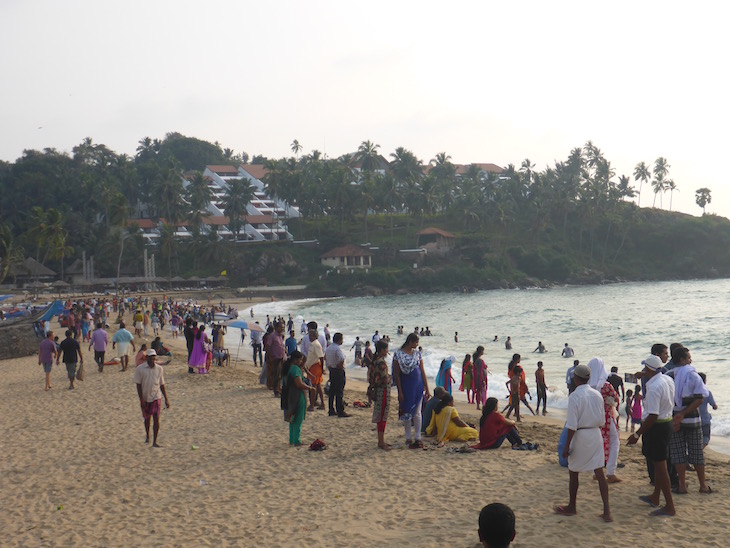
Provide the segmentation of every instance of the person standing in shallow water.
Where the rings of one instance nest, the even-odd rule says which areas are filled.
[[[536,381],[537,401],[536,412],[539,413],[540,403],[542,400],[543,408],[543,416],[547,415],[546,406],[547,390],[547,386],[545,379],[543,365],[543,361],[537,361],[537,369],[535,373]]]

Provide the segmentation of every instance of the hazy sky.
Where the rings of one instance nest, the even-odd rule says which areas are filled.
[[[170,130],[219,143],[234,150],[276,157],[291,154],[290,144],[296,137],[307,152],[315,148],[332,157],[354,150],[366,138],[378,144],[386,158],[398,145],[410,149],[425,162],[445,150],[456,163],[490,162],[505,166],[528,158],[541,169],[568,156],[570,149],[592,140],[611,162],[617,173],[631,175],[636,163],[666,156],[679,191],[674,196],[673,209],[699,215],[694,199],[695,189],[709,186],[714,200],[707,210],[730,217],[730,192],[720,160],[727,154],[730,119],[727,55],[730,49],[726,6],[721,2],[535,2],[275,1],[66,1],[0,0],[0,70],[3,77],[0,106],[0,160],[13,161],[27,148],[69,150],[87,136],[119,152],[133,154],[141,137],[163,138]],[[650,205],[654,194],[645,189],[641,205]]]

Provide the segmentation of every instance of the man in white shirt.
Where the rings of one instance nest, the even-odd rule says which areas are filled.
[[[599,516],[606,522],[613,521],[609,507],[608,484],[603,470],[604,460],[603,441],[600,428],[605,422],[604,402],[601,394],[587,384],[592,372],[587,365],[577,365],[573,375],[576,387],[569,397],[566,425],[568,432],[567,442],[562,457],[567,458],[570,476],[569,487],[570,501],[568,505],[555,507],[553,511],[562,515],[571,516],[577,514],[576,503],[579,482],[579,473],[593,471],[598,482],[603,505],[603,513]]]
[[[333,342],[325,352],[325,361],[330,377],[330,388],[328,396],[329,404],[329,416],[337,415],[342,418],[351,416],[344,411],[343,394],[346,380],[345,375],[345,355],[341,348],[343,337],[342,333],[334,333]]]
[[[160,447],[157,442],[159,427],[159,417],[161,409],[160,401],[164,395],[165,408],[170,408],[164,382],[164,375],[162,367],[156,364],[156,351],[151,349],[146,351],[146,362],[136,367],[134,376],[143,416],[146,434],[145,443],[149,443],[150,418],[153,418],[153,447]]]
[[[632,445],[636,443],[640,435],[642,435],[642,453],[653,462],[655,474],[655,485],[653,493],[648,496],[640,496],[639,498],[653,507],[658,507],[660,503],[660,497],[663,493],[665,500],[665,506],[651,512],[651,516],[671,516],[675,514],[667,465],[667,457],[669,442],[673,429],[674,383],[668,375],[663,375],[659,370],[664,366],[659,356],[651,355],[642,362],[644,366],[643,377],[646,381],[646,391],[643,397],[643,412],[641,425],[636,433],[632,433],[628,440],[628,444]]]
[[[316,330],[312,329],[305,338],[307,342],[307,349],[304,353],[304,339],[302,342],[302,351],[306,357],[304,368],[308,378],[311,382],[315,390],[310,392],[310,405],[307,411],[314,411],[318,397],[321,403],[319,409],[324,410],[324,393],[322,387],[324,368],[324,352],[320,343],[317,339],[318,334]]]

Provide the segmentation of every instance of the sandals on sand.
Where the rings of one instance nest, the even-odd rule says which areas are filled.
[[[417,440],[409,444],[409,448],[412,449],[421,449],[424,447],[423,444],[421,440]]]
[[[554,512],[561,515],[566,516],[574,516],[576,513],[569,510],[564,506],[557,506],[555,507],[554,508]]]
[[[651,507],[655,508],[659,505],[654,504],[650,499],[648,496],[643,495],[638,497],[639,499],[640,500],[650,505]]]

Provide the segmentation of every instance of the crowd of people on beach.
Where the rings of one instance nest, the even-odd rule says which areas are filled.
[[[100,374],[106,366],[119,366],[122,373],[128,370],[131,353],[134,357],[134,381],[137,386],[146,432],[146,443],[149,442],[150,419],[153,424],[153,447],[159,447],[158,441],[160,403],[163,397],[168,408],[170,404],[165,390],[163,367],[172,361],[172,353],[161,339],[168,325],[170,338],[185,337],[188,349],[189,373],[207,374],[213,361],[222,366],[228,355],[224,341],[226,327],[220,321],[221,317],[235,319],[239,312],[232,307],[225,307],[222,301],[217,305],[203,306],[193,299],[178,301],[166,296],[149,298],[141,296],[122,295],[108,298],[93,297],[65,302],[58,321],[66,334],[63,340],[56,336],[49,320],[39,322],[33,327],[42,340],[39,346],[38,363],[45,372],[45,391],[52,390],[51,375],[54,360],[57,366],[63,360],[71,391],[76,388],[75,381],[83,381],[85,376],[82,346],[88,344],[88,350],[94,352],[94,361]],[[209,323],[212,327],[212,343],[204,331]],[[109,342],[116,355],[112,358],[107,356]],[[131,317],[131,330],[127,329],[124,316]],[[118,327],[110,337],[110,324]],[[137,349],[139,338],[143,341]],[[144,337],[153,339],[148,343]],[[167,356],[166,361],[158,356]]]
[[[643,369],[622,379],[614,366],[609,371],[601,358],[592,358],[586,366],[576,359],[566,372],[566,387],[569,393],[567,416],[559,447],[559,458],[569,471],[569,503],[554,507],[556,514],[575,515],[580,472],[592,472],[603,501],[602,520],[612,521],[609,500],[609,485],[623,482],[617,475],[620,438],[619,410],[626,411],[625,431],[632,430],[627,442],[631,446],[640,439],[653,492],[638,499],[654,508],[651,516],[673,516],[676,512],[673,495],[688,494],[686,471],[695,470],[701,494],[714,492],[705,477],[704,450],[711,436],[709,408],[718,409],[704,376],[693,367],[690,351],[678,342],[670,347],[656,343],[642,363]],[[461,360],[460,391],[466,391],[467,402],[482,412],[478,424],[469,424],[459,416],[452,393],[457,383],[451,369],[458,359],[452,353],[441,361],[432,392],[424,366],[420,332],[431,332],[427,327],[405,334],[404,342],[392,351],[390,337],[377,331],[364,342],[358,335],[349,350],[354,351],[355,363],[367,368],[367,402],[352,402],[353,407],[370,407],[377,432],[377,447],[387,452],[393,448],[384,438],[392,404],[397,407],[398,418],[403,424],[406,447],[424,449],[424,440],[430,439],[437,448],[453,441],[465,442],[456,450],[465,452],[500,448],[506,440],[514,450],[527,451],[539,449],[538,444],[523,440],[519,430],[522,405],[533,414],[547,415],[547,387],[543,362],[538,360],[535,372],[536,410],[526,399],[532,397],[520,354],[513,354],[507,368],[508,404],[500,411],[499,399],[487,396],[489,368],[484,359],[484,346],[480,345]],[[227,328],[216,320],[216,313],[236,317],[238,312],[224,305],[203,307],[192,301],[178,302],[164,296],[160,299],[127,298],[93,299],[67,303],[61,317],[67,331],[60,342],[46,323],[38,357],[46,375],[45,390],[51,390],[50,375],[53,362],[64,362],[71,390],[75,380],[83,380],[83,357],[81,343],[94,350],[94,360],[100,373],[110,364],[127,371],[131,346],[134,356],[134,377],[145,426],[146,440],[158,448],[159,419],[162,402],[169,408],[163,368],[173,357],[161,338],[167,325],[171,336],[186,338],[188,373],[206,375],[217,357],[220,366]],[[350,418],[344,396],[346,380],[346,358],[342,332],[331,333],[328,323],[321,332],[317,321],[302,322],[297,336],[292,315],[267,318],[262,332],[250,331],[254,365],[261,367],[259,381],[278,399],[289,429],[289,445],[302,446],[301,431],[307,413],[327,409],[330,417]],[[571,359],[575,352],[566,342],[560,356]],[[105,358],[109,341],[118,356],[112,361]],[[114,317],[119,328],[109,337],[109,319]],[[155,338],[137,348],[134,341],[146,336]],[[130,313],[133,331],[126,328],[124,313]],[[506,337],[505,350],[512,350],[511,337]],[[547,353],[541,341],[534,352]],[[633,389],[625,389],[624,382],[634,384]],[[210,338],[205,330],[208,324],[212,326]],[[167,354],[167,362],[158,361]]]

